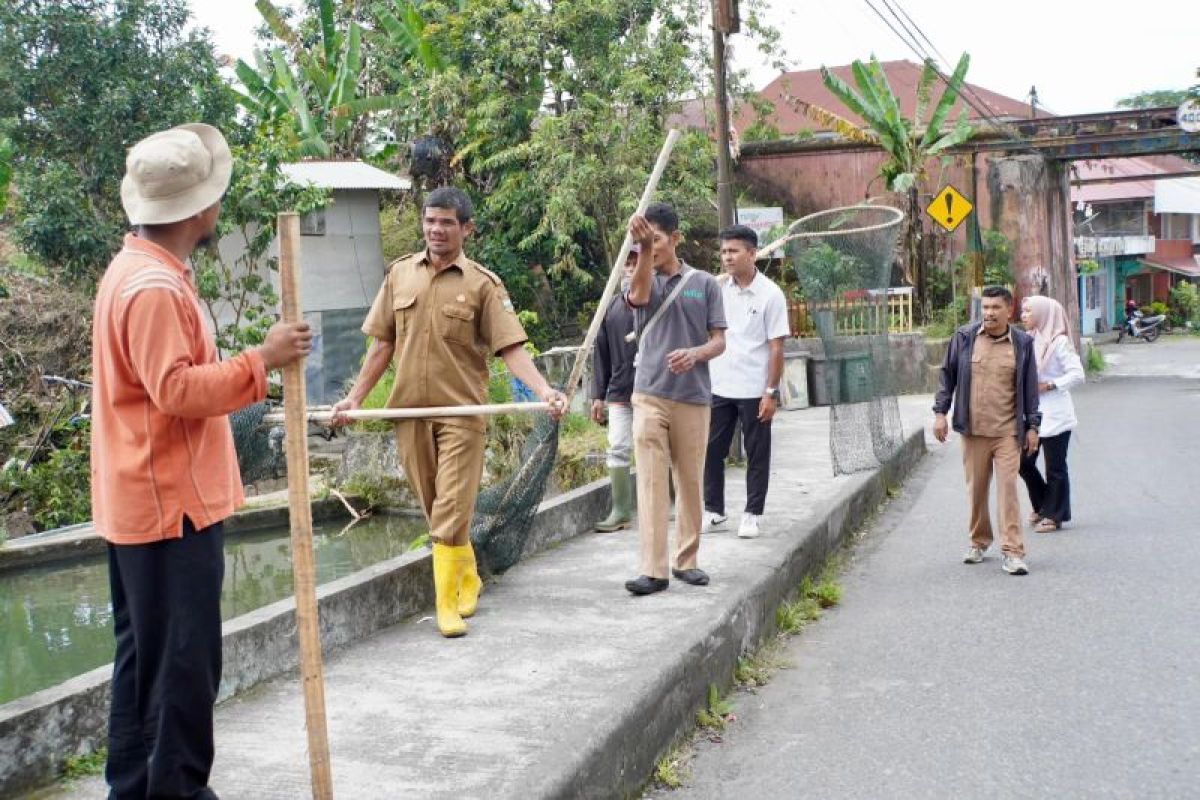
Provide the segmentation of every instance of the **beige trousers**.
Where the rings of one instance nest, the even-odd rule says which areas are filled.
[[[668,522],[670,503],[669,482],[674,479],[676,503],[676,536],[675,567],[682,570],[696,568],[703,505],[702,478],[710,414],[708,405],[685,403],[635,392],[632,397],[634,450],[637,466],[637,490],[638,524],[641,540],[641,574],[662,579],[669,577]]]
[[[964,435],[962,439],[963,462],[970,508],[970,532],[972,545],[986,550],[994,540],[989,510],[989,491],[993,470],[996,474],[998,514],[1001,533],[1001,550],[1005,554],[1024,558],[1025,552],[1021,526],[1017,484],[1020,462],[1020,450],[1016,436],[991,437]]]
[[[469,544],[469,529],[481,480],[484,457],[484,433],[434,420],[405,420],[395,423],[395,437],[402,467],[422,506],[430,526],[431,540],[450,546]]]

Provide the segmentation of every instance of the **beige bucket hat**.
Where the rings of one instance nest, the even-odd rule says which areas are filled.
[[[232,170],[232,157],[228,144],[219,130],[207,124],[190,123],[151,135],[135,144],[126,157],[126,172],[121,185],[122,204],[131,224],[168,224],[186,219],[207,209],[220,199],[228,187]]]

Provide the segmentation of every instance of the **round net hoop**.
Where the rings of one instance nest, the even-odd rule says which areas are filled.
[[[803,334],[813,335],[821,341],[813,356],[814,400],[830,406],[830,449],[834,474],[845,474],[875,468],[895,454],[904,439],[892,375],[890,335],[898,302],[908,290],[889,287],[904,212],[882,205],[854,205],[825,210],[797,219],[790,227],[784,243],[804,301],[795,327]]]

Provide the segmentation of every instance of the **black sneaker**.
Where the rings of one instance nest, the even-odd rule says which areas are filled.
[[[709,576],[702,570],[698,568],[693,568],[685,570],[672,569],[672,574],[677,578],[689,584],[697,586],[704,586],[709,584]]]
[[[644,575],[636,579],[627,581],[624,586],[629,592],[635,595],[646,595],[662,591],[668,589],[669,583],[668,579],[659,579]]]

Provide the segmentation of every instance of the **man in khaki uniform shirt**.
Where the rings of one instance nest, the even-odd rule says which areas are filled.
[[[935,419],[934,432],[938,441],[946,441],[951,424],[946,415],[953,399],[953,429],[962,435],[962,453],[970,506],[970,546],[963,562],[970,564],[981,563],[994,538],[989,512],[989,487],[995,471],[1004,570],[1013,575],[1027,575],[1024,542],[1020,525],[1017,480],[1022,444],[1030,454],[1037,451],[1039,419],[1037,364],[1033,354],[1032,337],[1008,324],[1012,308],[1012,294],[1004,287],[988,287],[983,290],[982,308],[983,322],[963,326],[952,336],[940,374],[939,386],[934,405]]]
[[[334,405],[334,414],[358,408],[395,357],[395,383],[387,407],[475,406],[486,402],[489,353],[500,355],[512,373],[545,401],[553,404],[556,419],[565,408],[565,398],[542,378],[522,345],[528,340],[500,278],[463,254],[461,245],[473,229],[471,201],[461,190],[444,186],[429,194],[424,205],[422,223],[427,250],[394,261],[361,330],[375,340],[347,398]],[[467,630],[462,618],[474,614],[481,587],[468,531],[483,472],[485,417],[450,417],[399,421],[394,425],[401,463],[423,507],[432,533],[438,626],[445,637],[462,636]]]

